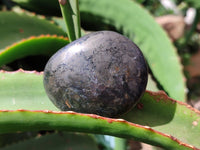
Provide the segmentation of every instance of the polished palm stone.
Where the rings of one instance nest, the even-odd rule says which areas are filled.
[[[44,86],[48,96],[53,103],[60,109],[64,111],[71,111],[96,114],[108,117],[117,117],[127,112],[135,105],[136,105],[145,90],[147,82],[147,66],[143,55],[139,48],[129,39],[115,32],[109,31],[100,31],[91,33],[69,44],[61,49],[51,57],[46,66],[44,72]]]

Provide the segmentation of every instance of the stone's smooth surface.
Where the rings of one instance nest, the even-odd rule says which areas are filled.
[[[143,55],[137,46],[129,39],[115,32],[109,31],[100,31],[98,32],[91,33],[69,44],[60,50],[54,55],[50,59],[47,64],[44,71],[44,86],[49,97],[54,104],[63,111],[74,111],[84,113],[89,113],[96,114],[108,117],[117,117],[127,112],[135,105],[136,105],[145,90],[147,82],[147,66]]]

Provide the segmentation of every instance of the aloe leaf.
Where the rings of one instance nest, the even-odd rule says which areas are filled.
[[[93,0],[80,0],[80,7],[82,22],[86,24],[97,24],[99,25],[104,24],[108,24],[115,27],[117,30],[127,36],[137,44],[143,52],[153,73],[155,77],[163,87],[166,92],[173,98],[183,101],[186,99],[186,95],[185,90],[186,88],[181,66],[179,59],[174,47],[170,41],[167,35],[161,27],[157,24],[152,16],[143,8],[133,1],[127,0],[101,0],[97,1]],[[120,13],[116,13],[116,11],[120,11]]]
[[[59,16],[61,15],[59,5],[58,0],[50,0],[52,1],[46,0],[41,0],[43,1],[39,0],[11,0],[23,8],[27,9],[31,11],[33,11],[40,14],[47,15],[56,16],[54,15]]]
[[[46,150],[44,149],[53,150],[61,150],[65,149],[70,150],[82,150],[80,149],[87,150],[98,150],[98,146],[95,142],[95,141],[91,136],[84,134],[63,133],[62,133],[53,133],[55,134],[50,134],[43,136],[41,136],[20,142],[16,144],[10,145],[4,148],[1,148],[1,150],[24,150],[29,149]]]
[[[144,94],[144,95],[141,100],[138,104],[136,108],[135,108],[125,116],[123,117],[127,120],[141,125],[148,126],[152,127],[154,129],[164,133],[169,134],[179,139],[184,142],[189,143],[198,147],[200,147],[200,142],[199,144],[200,139],[199,135],[200,129],[200,111],[199,111],[184,103],[179,101],[176,101],[168,97],[165,93],[161,91],[156,93],[148,91]]]
[[[123,138],[121,138],[115,137],[115,146],[114,150],[126,150],[127,144],[127,140]]]
[[[43,87],[42,77],[42,73],[40,73],[35,71],[31,71],[17,70],[19,71],[12,72],[0,71],[0,95],[1,99],[0,104],[0,109],[14,110],[18,109],[39,110],[41,109],[58,110],[50,101],[46,95],[45,91]],[[149,80],[147,86],[149,90],[153,90],[157,91],[155,85],[152,80]],[[31,103],[29,102],[32,101]]]
[[[7,72],[1,71],[0,74],[0,100],[1,98],[0,105],[0,109],[4,109],[13,110],[19,109],[40,110],[47,110],[45,109],[54,110],[58,110],[51,102],[46,95],[43,86],[42,74],[37,72],[31,71],[33,72],[29,71],[25,72],[26,71],[18,70],[20,71],[5,73]]]
[[[16,133],[4,134],[0,134],[0,146],[1,150],[3,146],[4,148],[5,146],[18,143],[19,141],[23,141],[29,139],[30,139],[37,136],[39,134],[36,132],[24,132],[22,133]]]
[[[171,136],[166,134],[161,133],[152,129],[149,127],[136,124],[128,122],[122,119],[115,119],[107,118],[91,114],[91,115],[87,114],[83,114],[72,112],[67,112],[45,111],[33,111],[21,110],[11,111],[5,110],[0,112],[1,117],[0,120],[0,133],[13,132],[19,131],[40,130],[50,130],[71,131],[91,133],[104,134],[121,137],[126,138],[133,138],[140,141],[152,144],[153,145],[160,146],[164,148],[172,150],[183,149],[195,149],[195,147],[182,142]]]
[[[167,36],[167,35],[159,25],[155,21],[153,17],[143,8],[139,6],[136,2],[128,0],[101,0],[97,1],[93,0],[79,0],[80,4],[81,20],[83,24],[91,24],[96,27],[96,25],[102,29],[103,24],[107,24],[117,28],[115,29],[127,36],[135,42],[142,50],[155,77],[163,87],[166,92],[173,98],[183,101],[186,99],[186,88],[184,78],[178,56],[174,47]],[[30,6],[33,0],[13,0],[20,5],[26,4]],[[35,0],[34,5],[33,11],[35,11],[37,7],[41,7],[40,1]],[[116,13],[116,10],[120,10],[120,13]],[[59,6],[55,5],[55,9]],[[43,9],[47,8],[43,5]],[[191,0],[189,1],[195,1]]]
[[[71,112],[59,112],[57,108],[52,104],[46,95],[43,86],[41,73],[26,71],[9,72],[0,71],[0,95],[1,99],[0,104],[1,113],[0,122],[0,132],[4,133],[20,131],[47,130],[59,130],[74,131],[87,132],[101,134],[106,134],[120,137],[133,138],[140,141],[154,145],[158,145],[167,149],[187,149],[188,145],[184,146],[176,138],[180,139],[181,141],[195,146],[200,147],[199,139],[200,123],[200,112],[192,108],[184,103],[173,100],[160,92],[156,93],[147,91],[142,98],[139,104],[130,112],[126,116],[122,116],[127,120],[136,123],[135,124],[121,120],[107,118],[103,118],[99,116],[93,115],[78,114]],[[17,109],[42,110],[44,111],[32,111],[18,110]]]
[[[55,35],[51,36],[52,35],[40,35],[42,36],[35,37],[33,36],[31,37],[18,42],[8,47],[0,52],[0,66],[3,66],[1,65],[6,64],[18,59],[28,56],[33,55],[45,55],[50,56],[58,50],[69,43],[69,42],[68,38],[60,37],[59,37]]]
[[[43,19],[38,17],[34,15],[28,15],[24,13],[4,12],[0,12],[0,34],[1,32],[0,39],[0,49],[4,49],[4,48],[25,38],[27,38],[31,36],[38,36],[42,34],[46,34],[59,35],[65,36],[66,34],[63,30],[49,21],[43,18]]]

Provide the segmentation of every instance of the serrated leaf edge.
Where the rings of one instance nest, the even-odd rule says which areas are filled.
[[[34,39],[50,38],[56,38],[65,40],[69,40],[68,37],[53,35],[47,34],[45,35],[43,34],[39,36],[31,36],[28,38],[23,39],[17,42],[12,44],[12,45],[6,47],[4,50],[0,51],[0,54],[5,53],[7,51],[9,51],[9,49],[19,44],[21,44],[26,41],[30,41]]]
[[[19,109],[17,110],[0,110],[0,112],[14,112],[12,113],[21,112],[26,112],[37,113],[54,114],[65,114],[70,115],[83,116],[88,117],[92,119],[98,119],[106,121],[109,123],[116,123],[125,124],[129,126],[134,126],[134,127],[149,131],[149,132],[158,134],[165,137],[170,139],[182,146],[195,150],[200,150],[200,149],[197,148],[193,146],[182,142],[176,138],[172,136],[155,130],[148,126],[144,126],[137,124],[129,122],[123,119],[116,119],[104,117],[98,115],[92,114],[87,114],[79,113],[71,111],[65,111],[67,112],[62,111],[58,111],[42,110],[31,110]]]

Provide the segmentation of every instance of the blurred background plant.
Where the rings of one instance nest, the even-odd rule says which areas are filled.
[[[149,67],[149,81],[147,89],[153,91],[164,90],[169,96],[182,102],[186,102],[195,108],[200,109],[200,41],[199,37],[200,27],[199,16],[200,2],[196,0],[125,0],[112,0],[108,1],[104,0],[100,0],[96,2],[91,0],[79,0],[80,8],[82,35],[92,31],[103,30],[114,30],[128,37],[136,43],[142,50],[147,60]],[[15,71],[21,68],[25,70],[30,70],[43,71],[45,65],[52,54],[65,45],[70,41],[67,39],[65,23],[62,18],[59,5],[57,0],[1,0],[0,5],[0,69],[6,71]],[[16,136],[12,135],[4,136],[0,137],[3,142],[1,143],[2,149],[9,149],[24,148],[31,143],[37,143],[37,149],[43,145],[49,140],[59,138],[58,134],[47,134],[54,131],[40,131],[39,136],[48,135],[39,141],[39,145],[37,140],[33,139],[39,133],[33,132],[24,133]],[[90,143],[98,143],[98,149],[113,149],[113,137],[106,137],[89,135],[75,134],[71,134],[59,133],[71,144],[68,148],[74,147],[74,139],[81,141],[84,137],[83,147],[87,141],[92,147],[84,149],[96,149],[95,144],[93,145]],[[156,148],[133,141],[129,141],[128,149],[132,150],[145,149],[154,149]],[[17,141],[21,141],[28,138],[32,139],[18,144],[13,144],[9,147],[3,147]],[[61,147],[62,150],[64,144],[59,140]],[[10,143],[6,140],[13,136]],[[51,148],[54,149],[56,146],[52,144]],[[0,109],[7,109],[3,105]]]

